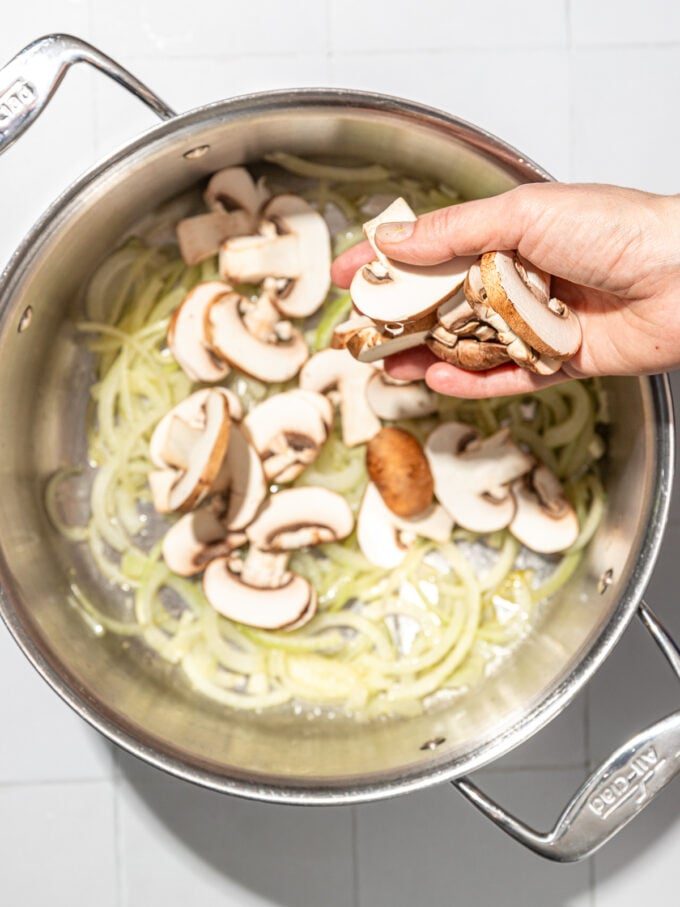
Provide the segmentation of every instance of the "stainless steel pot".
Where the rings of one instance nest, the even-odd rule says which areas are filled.
[[[55,201],[17,250],[0,280],[0,408],[6,428],[0,448],[0,612],[17,642],[42,676],[80,715],[123,748],[170,773],[218,791],[273,802],[304,804],[343,804],[373,800],[450,781],[497,824],[527,846],[554,860],[575,860],[590,854],[646,805],[680,769],[680,711],[658,722],[625,744],[588,778],[550,832],[541,835],[506,813],[463,776],[518,746],[564,709],[607,656],[637,612],[680,677],[680,653],[642,601],[665,528],[673,473],[673,425],[667,378],[617,378],[607,382],[613,420],[607,468],[608,503],[605,519],[582,565],[517,655],[481,688],[447,710],[403,720],[367,724],[305,720],[282,714],[234,715],[195,695],[172,671],[111,638],[96,640],[68,603],[72,579],[101,598],[112,594],[48,526],[42,502],[43,481],[54,469],[83,455],[82,422],[87,391],[87,363],[69,325],[75,300],[100,259],[143,214],[214,170],[282,149],[301,154],[346,155],[397,166],[414,174],[444,179],[471,198],[501,192],[523,182],[550,179],[539,167],[490,134],[439,111],[381,95],[337,90],[299,90],[248,95],[177,115],[133,76],[92,47],[68,36],[49,36],[30,45],[0,72],[0,152],[40,114],[71,63],[87,61],[131,90],[166,120],[92,169]]]

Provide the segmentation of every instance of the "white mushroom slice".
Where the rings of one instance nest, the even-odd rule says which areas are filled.
[[[151,493],[152,502],[154,507],[157,512],[163,514],[171,512],[170,503],[170,494],[177,477],[177,472],[173,469],[162,468],[151,471],[148,476],[148,481]]]
[[[283,314],[291,318],[307,317],[315,312],[325,300],[330,288],[331,247],[329,230],[322,216],[303,199],[294,195],[280,195],[273,198],[264,208],[263,217],[275,223],[281,239],[291,237],[296,238],[301,269],[295,280],[288,281],[278,294],[277,306]],[[289,276],[280,272],[270,271],[271,276],[279,278]]]
[[[434,504],[418,517],[408,519],[397,516],[386,506],[377,488],[373,483],[369,483],[364,494],[357,521],[357,540],[360,548],[367,559],[376,566],[388,569],[398,566],[404,559],[410,546],[418,536],[445,543],[450,538],[453,527],[453,520],[441,505]]]
[[[255,546],[251,545],[245,558],[241,564],[232,562],[232,569],[237,566],[241,580],[249,585],[261,588],[274,588],[279,587],[290,580],[291,575],[287,570],[288,561],[290,556],[288,552],[275,553],[262,551]]]
[[[288,339],[261,340],[251,334],[246,325],[240,307],[244,299],[235,293],[223,297],[210,308],[208,316],[212,346],[233,365],[252,376],[266,382],[284,382],[294,377],[307,358],[308,352],[304,339],[297,329],[290,327]]]
[[[302,547],[340,540],[348,536],[352,531],[354,524],[353,514],[346,500],[335,492],[320,487],[307,486],[284,490],[270,497],[260,511],[257,517],[247,528],[246,533],[251,544],[264,551],[291,551]]]
[[[190,291],[173,315],[167,333],[167,342],[173,357],[191,380],[210,383],[222,380],[230,373],[229,364],[211,347],[206,331],[206,323],[207,313],[211,305],[222,296],[232,291],[228,285],[217,281],[213,281],[200,284]]]
[[[513,443],[506,428],[487,438],[481,438],[475,429],[463,423],[449,422],[437,427],[430,435],[424,447],[434,479],[436,497],[459,526],[475,532],[488,533],[508,527],[515,513],[515,501],[509,489],[511,483],[528,472],[534,464],[534,460]]]
[[[243,624],[264,629],[292,629],[308,621],[315,614],[317,603],[316,592],[305,578],[291,573],[287,582],[276,588],[261,588],[247,584],[231,567],[227,558],[219,558],[208,564],[203,577],[203,588],[207,599],[214,609],[226,617]]]
[[[310,464],[316,459],[327,437],[328,429],[322,413],[322,405],[329,402],[320,394],[314,394],[323,404],[316,404],[310,391],[301,391],[296,389],[270,397],[252,409],[243,421],[243,427],[251,443],[262,458],[265,475],[269,482],[285,483],[292,481]]]
[[[343,349],[347,348],[349,340],[362,330],[377,330],[374,322],[367,316],[352,313],[352,315],[345,321],[335,326],[331,340],[331,346],[335,349]]]
[[[219,272],[222,277],[235,283],[258,283],[271,276],[288,280],[298,278],[302,272],[304,265],[300,257],[298,239],[292,235],[255,235],[237,237],[223,242],[219,254]]]
[[[181,256],[186,265],[193,266],[217,254],[221,246],[227,239],[248,234],[253,229],[253,217],[242,210],[228,211],[214,211],[182,219],[177,223],[176,234]]]
[[[226,530],[223,520],[224,512],[224,500],[219,498],[215,498],[194,511],[183,515],[168,531],[162,541],[162,554],[167,565],[173,573],[183,576],[191,576],[201,572],[209,561],[217,557],[222,557],[246,543],[246,536],[242,533],[231,533]]]
[[[211,211],[228,212],[241,209],[250,215],[250,229],[254,228],[255,220],[264,204],[271,196],[262,178],[256,184],[247,169],[243,167],[230,167],[218,171],[211,177],[204,194],[204,198],[206,205]]]
[[[560,482],[546,466],[538,465],[530,474],[512,483],[512,489],[516,502],[516,512],[510,525],[510,531],[526,547],[540,554],[550,554],[563,551],[571,546],[577,539],[579,532],[579,524],[576,512],[564,495]]]
[[[376,260],[357,271],[353,279],[350,290],[353,302],[358,310],[378,323],[406,322],[414,320],[432,310],[455,293],[462,286],[468,269],[475,259],[471,257],[461,257],[436,265],[425,267],[416,267],[388,259],[376,244],[375,237],[378,226],[383,223],[417,221],[416,215],[404,199],[400,197],[379,215],[364,225],[364,232],[376,255]]]
[[[159,423],[153,433],[150,444],[150,455],[153,463],[161,469],[166,468],[174,474],[174,480],[167,497],[167,510],[188,510],[197,505],[210,490],[221,468],[228,445],[230,432],[230,420],[227,399],[218,391],[209,389],[191,395],[171,410]],[[153,481],[157,491],[160,483],[157,476]]]
[[[481,259],[481,276],[486,294],[486,303],[503,318],[513,332],[523,341],[540,354],[563,361],[574,356],[580,347],[582,336],[580,323],[576,314],[559,300],[551,299],[546,302],[535,290],[535,281],[528,281],[526,268],[522,264],[518,267],[515,252],[486,252]]]
[[[296,392],[300,399],[304,399],[316,408],[328,432],[332,428],[334,419],[334,410],[333,405],[329,399],[322,394],[315,391],[297,388]]]
[[[212,492],[228,495],[228,508],[223,521],[226,528],[231,531],[241,530],[251,522],[267,494],[267,485],[260,458],[257,452],[247,440],[241,427],[232,424],[228,449],[219,473],[211,489]]]
[[[357,361],[345,350],[327,349],[313,355],[303,367],[300,373],[300,388],[321,393],[337,388],[340,396],[340,408],[343,440],[346,445],[352,447],[366,442],[380,430],[382,424],[370,407],[367,397],[367,384],[374,372],[371,366]]]
[[[367,387],[367,399],[374,413],[381,419],[391,421],[424,417],[435,413],[438,407],[436,394],[429,389],[422,381],[403,383],[395,383],[389,380],[383,372],[376,372],[369,380]]]
[[[191,444],[194,437],[200,432],[204,417],[203,412],[208,399],[216,394],[222,396],[226,405],[230,421],[241,421],[243,409],[239,399],[233,391],[222,387],[200,389],[192,393],[161,418],[153,432],[150,440],[149,453],[152,463],[160,469],[165,469],[169,465],[183,467],[185,460],[181,454],[177,462],[173,459],[172,444],[167,438],[171,429],[184,438],[186,444]]]

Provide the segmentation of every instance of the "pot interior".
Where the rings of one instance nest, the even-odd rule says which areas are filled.
[[[69,601],[74,580],[98,603],[115,594],[50,526],[43,505],[45,482],[58,467],[84,461],[84,420],[92,365],[73,327],[85,283],[100,261],[142,215],[220,167],[254,160],[273,150],[385,163],[412,175],[441,178],[468,198],[486,196],[541,177],[541,171],[489,136],[435,112],[361,95],[303,92],[242,99],[198,111],[158,128],[100,166],[69,191],[32,233],[4,277],[0,331],[0,407],[6,428],[0,446],[0,536],[4,617],[32,660],[66,699],[101,729],[142,756],[177,773],[224,790],[270,799],[330,802],[341,797],[362,799],[460,774],[520,742],[561,708],[610,648],[629,619],[652,565],[665,518],[671,464],[669,414],[662,380],[627,378],[606,381],[612,420],[605,474],[608,497],[606,516],[580,568],[547,609],[535,631],[491,678],[449,707],[416,717],[347,725],[347,720],[314,720],[275,712],[258,715],[230,712],[193,693],[179,673],[112,635],[97,639]],[[186,154],[204,145],[205,153]]]

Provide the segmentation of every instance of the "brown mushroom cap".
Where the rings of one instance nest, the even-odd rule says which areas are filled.
[[[366,454],[367,470],[370,478],[377,488],[388,508],[394,513],[403,517],[413,517],[423,512],[433,503],[434,485],[432,474],[421,445],[413,435],[403,429],[389,427],[383,429],[368,442]]]
[[[441,336],[432,334],[427,337],[425,341],[428,348],[440,359],[460,368],[473,371],[481,371],[490,369],[509,361],[510,357],[505,346],[501,343],[488,341],[483,342],[472,338],[457,338],[453,335],[454,343],[444,342]]]
[[[548,357],[563,360],[573,357],[580,347],[582,337],[580,323],[575,313],[558,300],[544,301],[537,292],[535,279],[529,282],[524,264],[518,265],[515,252],[486,252],[481,259],[481,277],[486,293],[486,303],[502,317],[516,335],[536,351]]]
[[[232,424],[228,449],[219,473],[210,491],[227,495],[227,511],[223,521],[226,528],[231,531],[241,530],[253,520],[268,491],[267,484],[259,455],[246,438],[242,427]]]

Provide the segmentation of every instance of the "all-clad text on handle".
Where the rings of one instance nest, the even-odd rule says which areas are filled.
[[[9,148],[43,111],[71,65],[82,62],[92,65],[116,81],[144,102],[162,119],[171,119],[175,114],[171,108],[127,70],[91,45],[73,36],[55,34],[38,39],[19,52],[9,63],[0,70],[0,153]]]
[[[680,771],[680,710],[652,725],[629,740],[596,769],[576,793],[557,821],[553,829],[546,833],[538,832],[507,812],[498,804],[485,795],[473,782],[466,778],[453,782],[460,792],[492,821],[526,847],[547,858],[562,862],[576,861],[587,857],[609,840],[643,809]],[[639,611],[641,619],[666,657],[676,676],[680,679],[680,650],[647,605],[641,603]]]

